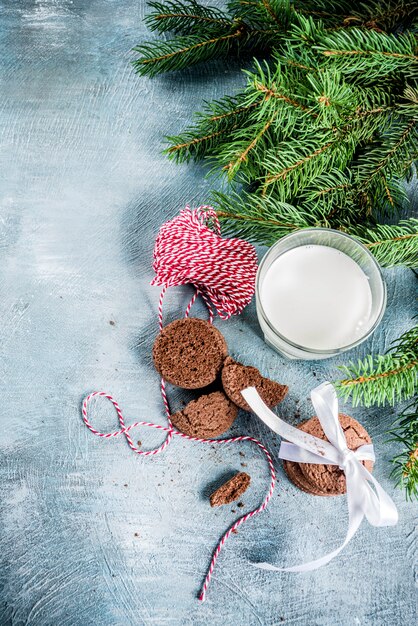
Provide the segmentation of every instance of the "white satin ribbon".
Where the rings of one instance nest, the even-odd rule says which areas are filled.
[[[326,564],[339,554],[352,538],[358,529],[365,516],[370,524],[378,527],[395,525],[398,520],[398,513],[395,505],[390,497],[360,461],[365,460],[375,460],[373,445],[364,445],[353,451],[348,449],[344,433],[338,418],[338,399],[334,388],[331,383],[325,382],[311,391],[311,398],[316,414],[329,441],[325,441],[304,432],[286,423],[271,411],[265,404],[254,387],[249,387],[241,392],[245,400],[254,412],[267,426],[286,440],[281,443],[278,457],[291,461],[302,463],[330,464],[339,466],[345,473],[347,488],[347,500],[349,519],[347,534],[343,543],[338,548],[318,559],[299,565],[286,568],[279,568],[267,563],[258,563],[254,565],[262,569],[274,571],[303,572],[317,569]]]

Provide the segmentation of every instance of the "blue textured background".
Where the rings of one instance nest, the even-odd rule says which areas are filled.
[[[205,100],[233,91],[243,80],[236,69],[218,65],[150,80],[133,75],[130,48],[146,36],[143,2],[130,0],[13,0],[1,2],[0,189],[0,391],[1,395],[0,474],[0,625],[204,625],[291,624],[315,626],[412,624],[416,615],[414,505],[406,503],[389,478],[394,446],[386,444],[386,429],[394,417],[391,409],[353,410],[373,436],[378,458],[375,474],[399,505],[400,521],[396,528],[376,529],[365,524],[340,557],[324,569],[306,575],[272,574],[256,571],[248,561],[263,559],[287,565],[324,554],[342,540],[347,525],[345,498],[322,499],[304,495],[287,481],[277,459],[277,441],[255,418],[242,413],[232,432],[257,436],[273,451],[280,481],[269,510],[246,524],[229,542],[219,560],[205,605],[198,605],[196,595],[219,536],[238,515],[256,506],[269,481],[264,459],[249,445],[221,449],[175,440],[162,456],[144,460],[131,453],[124,440],[100,441],[89,433],[79,418],[82,395],[97,388],[115,394],[130,421],[136,418],[164,422],[156,377],[149,355],[156,330],[157,290],[150,288],[153,239],[160,224],[186,203],[205,203],[211,184],[198,166],[176,167],[161,155],[162,135],[180,130]],[[241,317],[220,325],[234,356],[291,386],[289,396],[279,408],[280,415],[294,423],[312,414],[308,399],[310,389],[324,379],[335,379],[340,358],[320,363],[288,362],[267,348],[261,339],[252,304]],[[415,309],[413,272],[401,270],[385,271],[389,295],[387,314],[375,335],[349,357],[384,350],[409,324]],[[241,510],[231,506],[211,511],[206,498],[209,486],[245,462],[253,480]],[[174,290],[167,299],[168,320],[182,314],[188,290]],[[96,425],[105,430],[115,428],[115,416],[105,403],[99,405]],[[149,447],[161,440],[157,433],[141,431],[136,436]],[[173,405],[178,407],[179,395],[172,393]]]

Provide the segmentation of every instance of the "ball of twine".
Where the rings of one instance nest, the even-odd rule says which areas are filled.
[[[257,266],[257,255],[253,245],[242,239],[221,237],[219,221],[212,207],[204,206],[192,210],[187,206],[179,215],[161,227],[155,242],[153,268],[156,274],[151,284],[169,287],[187,284],[193,284],[199,292],[210,300],[221,319],[227,319],[235,314],[239,314],[249,303],[254,295]]]

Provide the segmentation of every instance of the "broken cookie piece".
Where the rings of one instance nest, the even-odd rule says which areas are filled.
[[[250,484],[251,480],[250,476],[244,472],[239,472],[213,492],[210,497],[210,503],[211,507],[219,506],[230,503],[239,499],[244,492],[246,491]]]
[[[185,408],[171,415],[171,420],[174,426],[180,431],[189,436],[201,438],[211,438],[219,436],[230,428],[238,413],[238,409],[223,392],[217,391],[212,393],[200,396],[199,398],[188,403]]]
[[[222,373],[222,384],[225,392],[232,402],[241,408],[248,411],[251,410],[241,394],[241,390],[250,387],[255,387],[262,399],[270,408],[275,406],[283,400],[288,391],[288,387],[271,380],[262,376],[260,372],[257,368],[250,366],[246,366],[233,360],[231,357],[227,357],[224,362]]]

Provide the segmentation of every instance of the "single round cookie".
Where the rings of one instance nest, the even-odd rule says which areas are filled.
[[[228,396],[236,405],[245,410],[250,411],[251,409],[242,396],[241,391],[248,387],[255,387],[263,400],[267,406],[273,407],[283,400],[288,391],[288,387],[262,376],[260,372],[257,368],[250,366],[245,366],[235,361],[231,357],[227,357],[224,362],[222,370],[222,383],[224,390]]]
[[[344,472],[337,466],[333,465],[301,463],[299,465],[301,472],[305,478],[312,486],[328,495],[340,495],[346,493],[346,480]],[[339,420],[344,432],[347,441],[347,445],[350,450],[355,450],[362,445],[371,444],[371,439],[364,427],[353,418],[340,412]],[[321,439],[327,440],[325,434],[317,417],[313,417],[299,426],[301,430]],[[371,472],[373,468],[373,461],[362,461],[363,465]]]
[[[238,413],[238,408],[228,399],[224,393],[220,391],[216,391],[206,395],[203,395],[196,400],[189,402],[184,409],[171,415],[171,420],[174,426],[180,431],[189,436],[201,438],[213,438],[220,435],[230,428]]]
[[[185,318],[173,322],[164,327],[156,339],[153,348],[153,359],[155,367],[164,379],[176,386],[188,389],[195,389],[205,387],[213,382],[221,370],[224,361],[227,354],[227,344],[222,334],[214,326],[203,320],[196,318]]]

